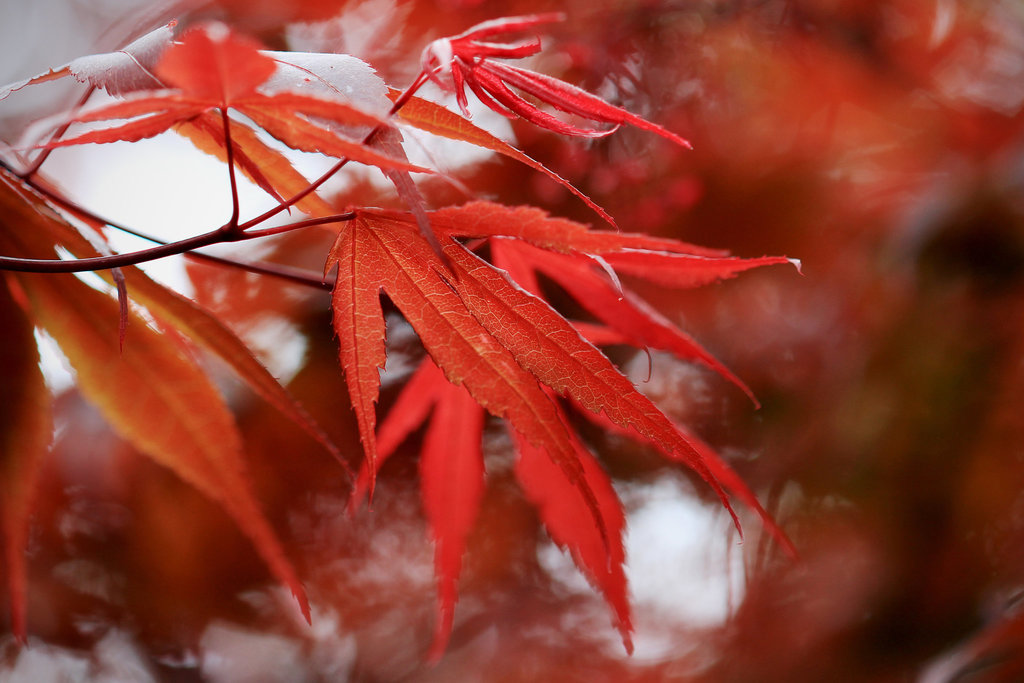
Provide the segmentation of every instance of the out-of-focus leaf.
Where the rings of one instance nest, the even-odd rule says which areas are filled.
[[[246,107],[240,109],[258,125],[280,141],[294,149],[309,152],[317,152],[336,157],[345,157],[358,162],[376,166],[386,169],[394,168],[412,172],[433,173],[429,169],[377,152],[357,141],[346,139],[308,121],[278,108],[271,100],[266,106]]]
[[[230,106],[233,100],[251,94],[276,71],[274,60],[260,53],[260,45],[251,39],[233,33],[224,24],[209,24],[204,27],[188,30],[179,41],[165,51],[156,68],[157,75],[168,85],[177,87],[187,96],[219,103],[221,107]]]
[[[625,518],[621,503],[607,476],[590,453],[575,439],[575,445],[589,485],[597,498],[602,517],[611,541],[607,548],[586,516],[586,503],[579,495],[578,488],[564,478],[564,474],[552,464],[545,454],[520,438],[515,438],[518,460],[514,471],[527,497],[536,508],[554,543],[569,551],[576,564],[588,579],[603,595],[615,615],[615,623],[628,653],[632,653],[632,625],[627,584],[624,569],[625,553],[622,542]]]
[[[261,511],[247,474],[243,457],[241,436],[225,403],[179,337],[157,333],[136,311],[130,311],[131,336],[123,350],[118,347],[118,302],[71,275],[18,274],[16,279],[25,290],[35,322],[55,339],[76,372],[77,383],[83,394],[94,403],[121,435],[149,457],[168,468],[224,507],[250,539],[275,576],[293,592],[306,619],[311,618],[305,592],[275,533]],[[45,213],[17,203],[12,208],[27,219],[17,231],[6,231],[1,238],[5,253],[37,258],[52,255],[54,242],[44,230],[25,229],[48,219]]]
[[[483,458],[481,444],[484,410],[465,390],[450,383],[433,361],[426,357],[422,362],[381,424],[378,434],[378,457],[375,464],[378,469],[404,438],[430,416],[429,424],[420,453],[421,489],[425,512],[435,541],[435,570],[438,582],[438,617],[428,658],[436,662],[442,655],[450,636],[457,597],[457,585],[468,535],[476,518],[483,491]],[[350,503],[350,512],[358,504],[371,482],[373,474],[367,461],[361,469]]]
[[[290,588],[307,620],[311,617],[305,592],[275,533],[261,512],[245,470],[241,437],[229,411],[203,371],[189,357],[186,349],[171,335],[160,335],[135,314],[131,316],[132,334],[122,353],[117,346],[117,303],[72,276],[18,276],[33,304],[32,310],[37,321],[56,340],[76,371],[77,382],[84,395],[97,405],[108,421],[142,452],[173,471],[225,508],[251,540],[276,577]]]
[[[235,145],[234,158],[238,167],[246,176],[277,201],[296,195],[308,185],[308,181],[283,154],[262,142],[252,128],[238,121],[233,121],[231,129],[232,141]],[[176,133],[188,139],[196,148],[226,163],[227,159],[223,129],[218,119],[212,121],[208,113],[189,121],[183,122],[173,127]],[[313,216],[329,215],[332,209],[316,192],[307,195],[296,204],[296,208]]]
[[[4,378],[0,385],[0,462],[0,513],[2,517],[8,594],[11,602],[12,630],[21,643],[27,640],[27,579],[25,554],[30,520],[34,504],[41,464],[47,455],[53,428],[49,393],[39,368],[39,356],[31,322],[13,297],[6,281],[0,280],[0,362]]]
[[[421,488],[424,508],[435,542],[435,568],[438,584],[439,615],[429,656],[432,661],[439,660],[447,644],[452,625],[457,593],[457,585],[467,538],[477,516],[484,487],[484,472],[481,442],[484,412],[466,390],[448,383],[439,372],[434,372],[441,394],[436,401],[420,454]],[[583,520],[580,525],[595,529],[587,509],[587,501],[580,496],[581,503],[577,511]],[[562,478],[565,474],[545,453],[542,457]],[[599,552],[603,552],[600,533],[594,530]],[[566,486],[578,494],[570,481]]]
[[[192,342],[215,354],[223,361],[253,390],[322,445],[348,470],[348,464],[330,440],[307,412],[253,354],[241,339],[215,316],[189,299],[155,282],[139,268],[127,267],[122,269],[126,286],[132,298],[143,305],[162,323],[183,334]],[[50,220],[39,220],[37,227],[51,236],[53,240],[81,258],[99,256],[97,250],[72,226],[55,214],[50,214]],[[22,198],[29,199],[31,195],[21,192]],[[101,275],[112,280],[104,270]]]

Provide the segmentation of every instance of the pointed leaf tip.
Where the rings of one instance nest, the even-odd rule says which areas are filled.
[[[613,613],[613,620],[628,653],[632,653],[632,623],[627,580],[624,569],[625,553],[622,538],[625,527],[625,516],[621,503],[608,477],[592,455],[574,438],[573,445],[583,473],[583,481],[573,481],[540,449],[533,446],[514,433],[517,456],[515,474],[527,497],[538,509],[542,522],[552,540],[561,548],[569,552],[577,566],[588,580],[603,596]],[[601,528],[594,524],[588,511],[591,504],[584,493],[583,482],[596,500]]]

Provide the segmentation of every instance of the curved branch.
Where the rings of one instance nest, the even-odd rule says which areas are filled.
[[[233,211],[230,221],[216,230],[173,242],[165,243],[130,228],[109,221],[69,200],[34,177],[38,163],[25,174],[14,173],[21,181],[63,208],[81,217],[156,243],[156,247],[123,254],[77,259],[30,259],[0,256],[0,270],[39,273],[71,273],[110,269],[143,263],[174,255],[187,255],[270,275],[321,288],[329,288],[323,279],[314,279],[304,272],[286,267],[247,263],[195,252],[199,248],[221,243],[261,238],[311,226],[351,220],[356,216],[351,212],[310,219],[259,230],[253,228],[294,205],[313,192],[348,163],[348,157],[340,158],[332,167],[305,188],[277,206],[244,223],[239,223],[239,209],[227,110],[222,110]],[[393,116],[428,79],[422,71],[391,107],[388,116]],[[377,126],[364,137],[363,144],[370,144],[383,127]]]
[[[134,252],[113,255],[78,259],[32,259],[0,256],[0,270],[39,273],[72,273],[102,270],[139,264],[169,256],[182,254],[198,248],[227,241],[222,231],[218,230],[181,240]]]
[[[186,251],[181,254],[187,258],[219,264],[273,277],[327,291],[333,288],[333,281],[301,269],[278,264],[262,264],[193,251]],[[71,201],[52,188],[46,181],[38,176],[28,178],[20,177],[0,159],[0,167],[20,178],[23,183],[49,200],[84,221],[103,225],[161,246],[170,246],[167,242],[137,230],[111,221]],[[251,231],[244,236],[232,240],[253,239],[320,224],[349,220],[356,216],[352,211],[332,216],[310,219],[283,226],[257,231]],[[0,270],[15,270],[4,267],[0,260]],[[57,260],[45,260],[46,265]],[[77,261],[63,261],[68,264]],[[220,242],[228,241],[221,238]]]

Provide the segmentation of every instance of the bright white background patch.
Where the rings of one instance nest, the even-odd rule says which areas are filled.
[[[721,625],[743,598],[743,555],[741,547],[729,547],[736,542],[730,532],[731,519],[720,508],[701,504],[689,490],[689,485],[672,475],[666,475],[652,482],[622,484],[616,487],[627,509],[626,550],[626,571],[635,616],[634,659],[656,660],[669,656],[679,645],[678,637],[659,635],[675,629],[715,627]],[[539,549],[539,561],[566,590],[590,594],[593,590],[571,560],[551,542]],[[611,651],[621,651],[621,643],[611,642]]]

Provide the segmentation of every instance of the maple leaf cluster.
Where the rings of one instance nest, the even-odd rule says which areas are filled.
[[[784,257],[741,258],[668,239],[587,226],[528,207],[477,201],[430,211],[410,174],[434,172],[408,162],[401,144],[404,126],[467,142],[522,162],[569,188],[609,224],[613,219],[580,191],[528,155],[471,123],[465,86],[493,110],[569,136],[605,136],[624,123],[645,129],[687,148],[684,138],[557,79],[496,60],[535,55],[541,42],[488,42],[559,18],[543,15],[493,20],[427,46],[419,78],[405,91],[389,90],[365,63],[347,55],[270,52],[221,24],[203,24],[179,33],[175,24],[162,27],[115,53],[80,58],[50,72],[0,89],[0,101],[28,86],[70,75],[90,87],[80,106],[42,120],[6,152],[0,175],[0,200],[4,208],[0,267],[9,271],[0,298],[7,358],[35,358],[34,327],[54,338],[77,373],[78,387],[129,442],[222,506],[251,540],[273,574],[291,590],[308,621],[311,609],[300,579],[262,511],[248,479],[241,438],[225,401],[194,359],[196,346],[220,356],[251,388],[322,443],[347,468],[347,460],[237,336],[206,309],[149,279],[137,264],[212,244],[252,239],[300,229],[329,230],[333,240],[322,275],[219,258],[221,264],[330,288],[334,331],[365,457],[355,479],[351,507],[373,491],[376,473],[401,441],[426,422],[420,461],[423,504],[435,545],[439,616],[430,657],[442,655],[450,632],[462,559],[485,487],[481,439],[487,413],[506,422],[517,456],[516,477],[554,541],[564,548],[608,603],[627,651],[633,630],[624,569],[624,511],[608,476],[572,427],[569,411],[654,447],[668,460],[684,464],[706,480],[732,515],[731,496],[752,508],[789,553],[793,546],[724,459],[655,406],[598,348],[609,343],[661,350],[710,367],[749,394],[745,386],[694,340],[619,282],[618,273],[675,289],[701,286],[759,266],[791,262]],[[49,150],[72,145],[140,140],[172,130],[226,163],[232,189],[232,218],[210,232],[138,252],[114,254],[103,235],[121,227],[63,197],[39,172]],[[14,629],[22,639],[26,632],[24,550],[35,485],[51,432],[47,391],[34,361],[16,364],[22,373],[6,382],[7,405],[20,406],[8,428],[2,507]],[[416,332],[427,354],[380,423],[376,412],[387,349],[382,294],[390,300]],[[394,184],[408,211],[333,207],[321,184],[350,162],[378,167]],[[235,189],[239,170],[277,202],[273,210],[243,220]],[[294,168],[279,146],[333,157],[335,167],[312,183]],[[538,275],[554,281],[593,318],[592,322],[568,320],[545,299]],[[429,79],[455,94],[463,116],[414,94]],[[582,128],[550,114],[509,87],[569,114],[614,127],[604,130]],[[116,297],[66,273],[98,271]],[[293,206],[308,216],[273,228],[264,224]],[[84,101],[98,87],[116,99],[92,108]]]

